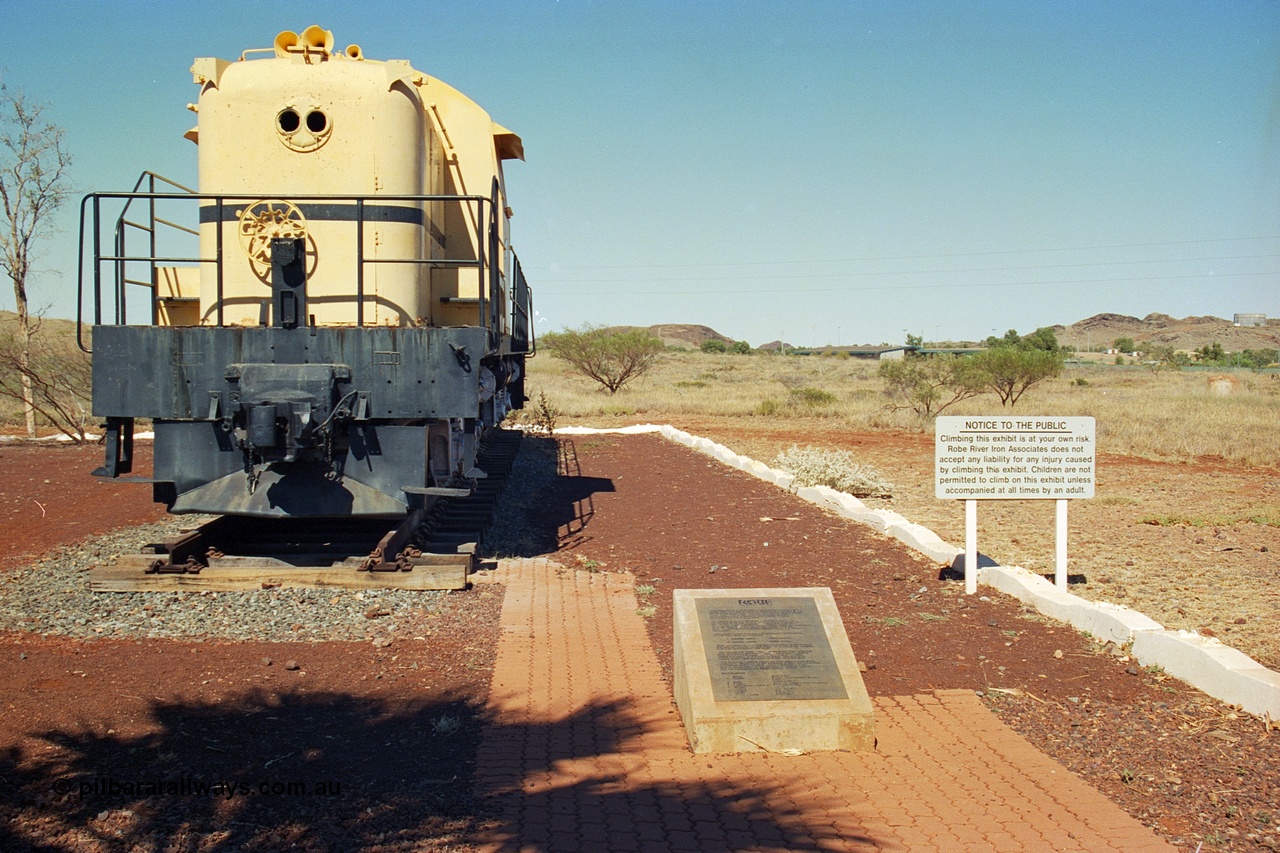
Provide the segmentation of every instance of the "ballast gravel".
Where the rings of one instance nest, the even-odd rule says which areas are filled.
[[[89,573],[94,566],[108,563],[114,555],[139,553],[145,545],[174,537],[212,517],[188,517],[118,530],[79,544],[59,548],[52,555],[29,568],[0,573],[0,629],[83,638],[170,638],[268,641],[369,641],[384,645],[394,638],[416,638],[431,633],[431,615],[443,605],[446,592],[401,590],[263,589],[233,592],[196,591],[165,592],[96,593],[89,590]],[[486,551],[494,555],[531,555],[555,549],[555,527],[526,520],[539,492],[556,479],[558,450],[553,440],[530,436],[524,440],[486,536]]]
[[[85,638],[167,638],[278,641],[359,641],[422,636],[430,632],[430,615],[443,604],[445,592],[390,590],[369,591],[277,588],[230,592],[199,591],[167,592],[98,593],[89,591],[89,570],[118,554],[138,553],[146,544],[172,537],[193,524],[190,518],[118,530],[87,542],[62,548],[30,568],[0,573],[0,629]]]

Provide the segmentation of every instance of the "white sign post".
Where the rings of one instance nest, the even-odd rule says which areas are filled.
[[[1056,518],[1055,583],[1061,590],[1067,588],[1067,558],[1066,554],[1067,502],[1071,499],[1094,497],[1095,445],[1095,418],[1087,417],[939,416],[936,421],[935,494],[938,499],[962,499],[966,501],[965,592],[976,593],[977,571],[977,500],[1056,499]]]

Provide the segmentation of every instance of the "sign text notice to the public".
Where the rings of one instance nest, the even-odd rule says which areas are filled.
[[[1090,417],[939,416],[936,422],[935,483],[937,499],[1080,499],[1094,497],[1095,447],[1095,419]]]

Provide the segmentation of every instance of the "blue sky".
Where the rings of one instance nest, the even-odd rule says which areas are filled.
[[[1280,317],[1280,3],[1245,0],[1202,2],[552,2],[254,3],[0,2],[0,71],[5,82],[48,104],[49,116],[67,130],[77,189],[127,190],[144,168],[194,183],[196,148],[180,136],[195,120],[184,107],[197,97],[188,69],[196,55],[235,59],[245,48],[269,46],[276,32],[318,23],[374,59],[402,59],[466,92],[524,140],[528,161],[507,166],[515,245],[533,285],[542,331],[585,324],[701,323],[756,345],[779,338],[800,344],[901,342],[906,332],[954,340],[1081,319],[1096,313],[1196,315],[1261,312]],[[35,300],[55,316],[74,315],[76,204],[68,206],[34,280]]]

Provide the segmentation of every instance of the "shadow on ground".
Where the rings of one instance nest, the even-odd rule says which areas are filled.
[[[489,556],[534,557],[553,553],[562,548],[571,548],[590,540],[586,530],[595,512],[594,497],[598,493],[615,491],[612,479],[583,476],[577,458],[576,446],[571,439],[525,435],[502,496],[495,510],[495,519],[485,536],[485,551]]]
[[[1,758],[0,850],[59,850],[103,849],[302,850],[350,849],[455,839],[474,825],[477,800],[469,780],[482,726],[481,709],[462,701],[410,705],[335,693],[269,695],[254,692],[215,703],[152,703],[148,733],[134,736],[86,729],[33,732],[37,745],[24,754],[14,747]]]
[[[750,849],[823,850],[813,837],[831,826],[811,827],[791,806],[785,791],[766,778],[728,779],[713,771],[708,779],[671,779],[642,784],[627,775],[628,757],[645,755],[650,767],[691,770],[693,758],[685,751],[656,755],[648,754],[642,741],[645,724],[631,713],[628,702],[591,705],[554,724],[529,728],[514,727],[495,731],[482,747],[481,778],[494,791],[493,804],[503,817],[486,837],[504,849],[551,851],[696,851]],[[844,842],[875,843],[866,836],[844,836]],[[530,764],[529,756],[546,756],[545,765]],[[715,766],[717,756],[703,756],[708,768]]]
[[[942,567],[938,575],[938,580],[942,581],[951,580],[964,580],[966,556],[963,552],[956,555],[951,565]],[[996,567],[1000,565],[995,559],[982,552],[978,552],[976,560],[978,568]]]
[[[466,702],[395,704],[338,693],[269,695],[250,693],[215,704],[152,703],[150,732],[134,736],[85,729],[33,732],[34,745],[0,754],[0,850],[46,851],[97,849],[234,850],[454,850],[481,840],[518,839],[527,849],[550,850],[627,849],[638,840],[645,849],[696,850],[718,839],[729,848],[763,843],[795,850],[817,849],[793,816],[774,814],[765,804],[773,790],[767,782],[636,786],[608,774],[526,792],[528,779],[551,778],[550,767],[529,767],[526,756],[547,755],[549,762],[628,752],[641,727],[624,706],[606,705],[587,708],[555,724],[516,727],[485,724],[482,710]],[[497,771],[472,779],[479,751]]]

